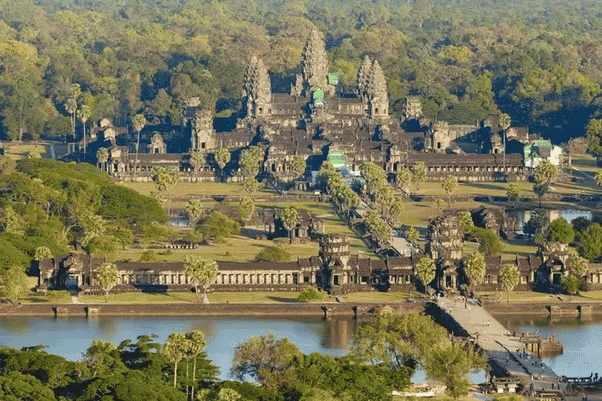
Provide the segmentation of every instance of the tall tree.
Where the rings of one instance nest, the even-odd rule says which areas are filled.
[[[458,187],[458,181],[456,177],[454,176],[447,176],[447,177],[442,184],[442,187],[444,191],[448,196],[448,207],[451,207],[451,197]]]
[[[206,346],[206,343],[204,333],[198,330],[194,330],[186,334],[185,336],[188,341],[188,353],[193,359],[193,383],[196,383],[197,357],[202,354]],[[194,391],[196,386],[192,387],[191,397],[194,401]]]
[[[244,197],[239,201],[238,208],[239,215],[242,220],[245,224],[251,219],[255,210],[255,204],[251,197]]]
[[[216,280],[219,269],[217,262],[213,260],[203,259],[197,256],[187,255],[184,264],[184,273],[187,277],[191,278],[194,286],[197,303],[199,303],[198,288],[199,285],[203,287],[203,297],[202,302],[206,304],[210,303],[207,294],[207,290],[212,283]]]
[[[294,360],[302,355],[297,346],[289,341],[288,338],[277,339],[271,331],[267,335],[257,336],[252,336],[245,342],[239,344],[236,348],[230,372],[241,381],[248,375],[267,388],[277,388],[281,385],[295,380],[294,367]]]
[[[298,222],[298,216],[297,211],[293,206],[285,208],[281,215],[281,218],[283,225],[288,232],[289,236],[289,242],[293,243],[292,242],[292,230],[297,226]]]
[[[91,113],[90,107],[86,104],[82,104],[79,108],[77,112],[79,118],[82,123],[83,127],[84,152],[84,158],[86,157],[87,153],[87,149],[86,128],[86,123]]]
[[[145,116],[142,114],[136,114],[132,119],[132,124],[134,129],[137,134],[136,149],[134,172],[133,177],[136,178],[137,174],[138,158],[139,154],[140,136],[141,131],[147,123]]]
[[[186,210],[189,217],[190,223],[190,225],[194,225],[194,224],[201,216],[203,212],[204,206],[203,208],[203,203],[199,200],[191,200],[186,203]]]
[[[194,171],[196,176],[198,177],[198,173],[202,165],[203,166],[205,162],[205,154],[199,151],[192,151],[190,154],[190,163]]]
[[[503,266],[498,276],[498,281],[504,290],[507,291],[507,301],[509,304],[509,293],[518,285],[520,277],[519,274],[518,266],[514,264],[510,263],[503,264]]]
[[[414,268],[417,276],[420,279],[424,286],[425,290],[430,282],[435,278],[436,269],[436,265],[434,260],[427,256],[423,256],[416,264]]]
[[[446,392],[456,400],[460,397],[468,394],[471,385],[468,374],[474,371],[487,368],[487,359],[476,351],[470,344],[456,343],[444,343],[435,344],[428,356],[426,366],[427,377],[434,378],[446,386]]]
[[[2,274],[0,283],[2,284],[1,291],[2,289],[2,295],[12,303],[16,304],[20,298],[28,293],[29,289],[27,283],[27,276],[24,268],[16,265],[12,265]]]
[[[518,187],[515,183],[511,183],[508,187],[506,193],[509,200],[509,201],[514,203],[517,202],[520,196],[520,191]]]
[[[109,153],[108,149],[104,147],[101,147],[97,150],[96,155],[97,161],[99,164],[103,164],[107,162],[109,157]]]
[[[165,343],[162,349],[162,353],[172,362],[174,363],[174,380],[173,387],[176,387],[177,380],[177,376],[178,364],[181,360],[185,358],[188,347],[188,341],[183,333],[174,332],[170,334],[167,338]]]
[[[226,148],[225,147],[221,147],[216,151],[215,155],[215,159],[217,163],[220,170],[220,174],[223,181],[224,174],[224,170],[225,166],[229,163],[231,159],[231,155],[230,151]]]
[[[412,184],[413,176],[412,172],[409,168],[405,167],[398,172],[396,179],[397,186],[399,187],[405,198],[409,193],[409,189],[411,182]]]
[[[481,283],[485,275],[486,269],[486,265],[484,255],[478,252],[474,252],[462,258],[464,272],[469,280],[470,286],[474,288],[477,285]]]
[[[413,174],[412,181],[416,183],[416,190],[418,191],[421,183],[424,182],[427,176],[427,168],[424,162],[420,161],[417,161],[412,167],[412,172]]]
[[[97,281],[105,293],[105,303],[108,303],[108,296],[109,292],[119,281],[119,277],[116,265],[109,262],[105,262],[98,268],[96,277]]]
[[[291,160],[291,164],[293,168],[294,172],[297,176],[301,176],[305,173],[306,167],[306,163],[305,159],[301,156],[297,155]]]

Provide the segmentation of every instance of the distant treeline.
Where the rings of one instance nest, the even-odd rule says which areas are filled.
[[[408,95],[421,96],[426,115],[454,123],[470,123],[500,111],[510,114],[513,125],[527,126],[558,143],[584,134],[587,122],[599,112],[602,75],[602,3],[595,1],[534,0],[530,1],[461,0],[337,1],[331,0],[287,1],[262,0],[234,1],[199,0],[165,1],[129,1],[5,0],[0,2],[0,115],[3,135],[9,139],[34,138],[44,135],[66,136],[82,129],[82,123],[109,117],[117,125],[129,125],[131,116],[142,112],[151,123],[180,124],[184,102],[198,96],[202,105],[215,110],[217,116],[228,117],[238,109],[245,67],[252,52],[261,56],[272,73],[274,90],[284,90],[298,66],[304,41],[313,25],[324,32],[332,72],[338,72],[344,89],[353,90],[358,65],[364,54],[378,59],[387,76],[392,114],[401,116],[403,100]]]

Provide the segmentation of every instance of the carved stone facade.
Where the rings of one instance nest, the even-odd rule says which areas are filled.
[[[212,112],[209,110],[195,109],[192,124],[192,136],[191,150],[205,152],[214,151],[216,148],[216,135],[213,126],[213,121]]]
[[[166,153],[166,145],[163,140],[163,138],[159,133],[155,133],[151,138],[151,142],[148,146],[148,153],[155,154],[162,154]]]
[[[464,233],[460,226],[460,218],[457,212],[448,212],[434,219],[429,223],[427,235],[427,244],[426,253],[437,262],[450,260],[455,261],[462,259],[462,250],[464,243],[463,237]]]

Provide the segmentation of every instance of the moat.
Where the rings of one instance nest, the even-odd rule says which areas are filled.
[[[0,322],[0,346],[19,347],[46,344],[48,352],[61,355],[71,360],[78,360],[94,339],[104,339],[118,344],[125,339],[134,339],[141,334],[158,334],[158,341],[163,342],[170,333],[176,331],[184,332],[201,329],[206,335],[208,356],[220,369],[220,377],[227,378],[235,347],[250,336],[264,334],[271,330],[277,337],[287,337],[305,353],[320,352],[336,355],[345,355],[351,343],[351,338],[358,324],[354,318],[335,318],[328,320],[317,318],[272,318],[266,319],[231,317],[189,317],[159,318],[125,317],[69,318],[22,317],[1,317]],[[599,346],[599,339],[602,335],[602,318],[585,321],[575,318],[563,320],[551,320],[547,318],[522,316],[518,318],[510,316],[495,316],[499,321],[511,330],[537,331],[544,336],[553,336],[564,345],[564,354],[543,359],[558,375],[575,376],[588,376],[593,372],[602,372],[602,350]]]

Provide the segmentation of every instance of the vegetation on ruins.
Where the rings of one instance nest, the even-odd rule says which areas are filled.
[[[404,196],[408,195],[410,191],[410,185],[413,180],[413,176],[412,171],[408,168],[404,166],[397,174],[396,179],[396,183],[399,188]]]
[[[119,278],[116,265],[110,262],[105,262],[98,267],[97,272],[97,276],[96,278],[99,284],[105,293],[105,303],[108,303],[108,296],[109,292],[114,286],[118,284]]]

